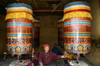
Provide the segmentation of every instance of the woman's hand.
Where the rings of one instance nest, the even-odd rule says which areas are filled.
[[[64,58],[68,57],[65,55],[60,56],[63,58]]]
[[[63,53],[65,54],[60,57],[64,58],[68,57],[66,56],[66,52]]]

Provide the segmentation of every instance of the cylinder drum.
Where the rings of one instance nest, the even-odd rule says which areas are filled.
[[[64,47],[64,28],[63,24],[64,24],[62,20],[62,18],[58,18],[58,45],[62,47]]]
[[[63,19],[64,23],[64,46],[67,52],[72,53],[76,53],[74,54],[78,53],[85,54],[83,53],[88,53],[90,51],[91,41],[91,22],[92,16],[91,16],[89,3],[82,1],[75,1],[77,2],[72,2],[66,5],[65,4],[64,11],[64,15]]]
[[[32,21],[34,20],[32,16],[32,7],[26,4],[20,3],[12,3],[14,4],[9,4],[6,9],[7,9],[7,14],[5,19],[7,23],[7,44],[8,52],[12,54],[12,52],[15,52],[16,54],[20,53],[21,54],[27,54],[31,52],[32,48]]]
[[[34,18],[34,20],[32,30],[33,42],[33,47],[39,47],[39,29],[40,25],[38,24],[40,24],[40,20],[38,18]]]

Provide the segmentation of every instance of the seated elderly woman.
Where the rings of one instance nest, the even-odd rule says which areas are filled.
[[[56,66],[56,63],[55,65],[54,61],[59,59],[62,58],[66,58],[65,55],[58,55],[54,53],[51,51],[50,50],[50,46],[47,44],[43,46],[44,48],[44,49],[40,54],[39,58],[39,62],[40,66]]]

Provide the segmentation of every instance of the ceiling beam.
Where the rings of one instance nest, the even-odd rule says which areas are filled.
[[[38,9],[38,6],[36,0],[32,0],[34,3],[36,8]]]
[[[53,10],[33,10],[33,12],[51,12]],[[63,12],[63,10],[56,10],[53,12]]]
[[[62,1],[47,1],[48,4],[57,4],[61,2]]]
[[[19,0],[22,2],[20,3],[24,3],[24,1],[23,0]]]
[[[62,2],[59,2],[56,6],[51,12],[53,13],[58,7]]]

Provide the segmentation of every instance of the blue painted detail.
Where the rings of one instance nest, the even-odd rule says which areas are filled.
[[[58,18],[58,21],[63,19],[63,17],[59,17],[61,18]]]
[[[64,34],[64,36],[91,36],[91,34],[85,33],[67,33],[69,34]]]
[[[32,31],[39,31],[39,29],[32,29]]]
[[[11,47],[13,52],[14,51],[14,47],[10,45],[8,48],[9,52]]]
[[[57,35],[60,37],[64,37],[64,35]]]
[[[78,51],[80,46],[82,47],[82,50],[84,50],[84,46],[81,44],[77,46]]]
[[[15,37],[13,36],[22,36],[20,37],[24,36],[27,36],[32,37],[32,34],[7,34],[7,37],[11,36]]]
[[[24,23],[8,23],[7,26],[27,26],[32,27],[32,24]]]
[[[19,47],[20,49],[20,53],[21,51],[21,47],[20,46],[17,46],[15,48],[15,52],[17,52],[16,48],[17,49]]]
[[[24,50],[26,47],[28,52],[29,47],[28,49],[28,46],[25,45],[23,48],[23,52],[24,51],[26,50]]]
[[[75,1],[77,2],[72,2],[65,5],[64,8],[74,5],[85,5],[89,6],[91,5],[87,2],[83,1]]]
[[[85,25],[91,25],[91,23],[87,21],[72,21],[70,22],[66,22],[65,21],[64,26],[71,25],[82,25],[80,24]]]
[[[35,18],[34,16],[34,20],[41,20],[39,18]]]
[[[87,50],[87,46],[90,50],[90,46],[88,44],[85,46],[85,50]]]
[[[58,29],[58,31],[64,31],[64,29]]]
[[[76,48],[74,44],[71,44],[69,48],[70,48],[70,51],[72,46],[75,51],[75,47]]]
[[[31,6],[27,4],[21,3],[11,3],[13,4],[9,4],[8,3],[7,8],[16,7],[26,7],[32,10],[33,10]]]

